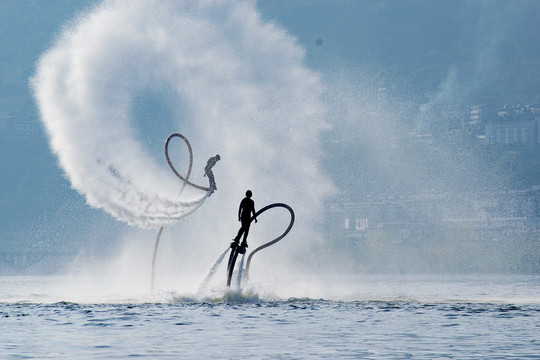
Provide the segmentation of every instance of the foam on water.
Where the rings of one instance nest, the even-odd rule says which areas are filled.
[[[224,271],[218,282],[210,284],[204,291],[192,292],[173,290],[158,290],[152,293],[145,282],[136,287],[131,284],[123,284],[94,276],[0,276],[0,302],[11,303],[27,302],[32,303],[49,303],[62,302],[85,303],[137,303],[214,302],[232,298],[265,301],[282,301],[293,298],[302,299],[324,299],[330,301],[361,302],[379,302],[417,304],[444,304],[463,303],[508,304],[540,304],[538,289],[540,285],[540,277],[535,275],[357,275],[321,278],[301,276],[262,282],[252,281],[242,285],[242,290],[230,289],[225,286],[225,275]]]

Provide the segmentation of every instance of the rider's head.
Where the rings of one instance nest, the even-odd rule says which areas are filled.
[[[246,196],[247,198],[251,198],[252,196],[252,192],[251,190],[247,190],[246,192]]]
[[[217,161],[218,160],[220,160],[220,157],[218,153],[216,156]]]

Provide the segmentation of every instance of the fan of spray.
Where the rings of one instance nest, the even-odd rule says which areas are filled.
[[[140,138],[140,132],[162,123],[165,119],[150,119],[142,127],[132,119],[136,97],[150,89],[171,88],[171,97],[183,105],[167,132],[182,132],[188,136],[205,157],[218,152],[228,161],[220,165],[220,179],[228,179],[221,184],[222,201],[216,200],[216,209],[226,203],[237,203],[236,194],[248,187],[265,189],[267,196],[279,195],[308,212],[306,219],[313,219],[331,186],[327,178],[318,171],[317,160],[319,154],[318,133],[326,127],[323,119],[325,110],[320,101],[321,89],[317,76],[303,66],[303,51],[284,30],[262,21],[252,2],[218,1],[182,1],[112,0],[101,3],[66,26],[51,48],[40,58],[32,84],[42,120],[49,136],[51,148],[74,188],[84,195],[91,206],[103,209],[121,221],[144,227],[156,227],[173,224],[193,211],[204,201],[206,194],[194,193],[189,200],[178,198],[178,182],[165,165]]]
[[[203,167],[209,157],[219,153],[222,158],[216,170],[218,191],[189,220],[167,230],[167,241],[162,242],[157,271],[162,289],[169,281],[178,290],[178,278],[170,274],[182,273],[183,288],[198,284],[208,265],[221,253],[236,231],[236,212],[239,201],[247,188],[253,190],[258,205],[284,201],[298,212],[293,241],[287,242],[279,259],[272,259],[274,268],[284,271],[295,264],[294,250],[305,252],[307,243],[318,238],[317,229],[324,199],[333,191],[331,183],[319,168],[321,131],[327,129],[326,108],[321,99],[324,91],[318,76],[304,66],[304,49],[283,29],[262,19],[253,1],[105,0],[64,26],[50,48],[40,58],[31,82],[41,119],[48,134],[51,149],[74,189],[84,195],[88,204],[105,211],[120,221],[140,227],[158,228],[171,225],[191,214],[207,199],[207,193],[188,187],[178,196],[182,184],[170,170],[163,156],[163,141],[170,133],[182,133],[196,150],[190,182],[205,184]],[[123,284],[142,283],[139,278],[148,276],[148,235],[126,230],[124,253],[106,277],[113,285],[112,274]],[[275,229],[281,228],[280,219],[270,217],[253,232],[253,247],[276,236]],[[171,151],[172,161],[180,172],[185,168],[185,151],[179,141]],[[152,103],[159,116],[146,116],[144,104]],[[181,242],[182,257],[170,248]],[[261,259],[253,276],[267,259]]]

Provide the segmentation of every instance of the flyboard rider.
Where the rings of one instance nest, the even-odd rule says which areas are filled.
[[[233,243],[231,243],[231,247],[237,247],[240,239],[243,233],[243,240],[241,244],[242,247],[247,248],[247,238],[249,231],[251,220],[252,215],[255,216],[255,208],[254,201],[251,199],[252,195],[252,191],[247,189],[245,198],[243,198],[239,206],[238,215],[238,219],[241,223],[241,227],[237,235],[233,240]],[[256,218],[254,220],[257,224],[257,220]]]
[[[204,177],[208,176],[209,180],[210,186],[209,186],[211,190],[209,196],[217,189],[213,173],[211,169],[220,159],[220,157],[218,154],[215,156],[210,158],[207,162],[207,164],[204,170],[205,172]]]

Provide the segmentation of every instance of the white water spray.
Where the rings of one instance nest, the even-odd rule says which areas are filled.
[[[49,136],[51,147],[74,188],[84,195],[91,206],[105,210],[119,220],[143,227],[169,225],[186,216],[205,200],[205,194],[193,194],[190,201],[180,200],[177,195],[180,185],[164,164],[159,151],[140,140],[142,132],[164,124],[170,128],[164,133],[181,132],[190,138],[197,154],[202,154],[201,169],[207,157],[220,153],[224,159],[215,170],[220,198],[214,201],[216,208],[239,201],[238,194],[250,187],[272,200],[285,199],[294,207],[302,209],[309,224],[319,211],[322,200],[332,186],[318,170],[318,133],[326,126],[323,118],[325,110],[320,101],[321,88],[316,75],[303,66],[303,51],[285,31],[260,19],[253,2],[221,1],[184,1],[110,0],[102,3],[67,26],[53,45],[41,58],[32,82],[41,117]],[[181,107],[174,119],[150,119],[142,125],[134,121],[134,104],[141,93],[166,89]],[[202,176],[197,180],[197,160],[194,161],[194,181],[203,182]]]
[[[238,267],[237,274],[236,285],[238,290],[241,290],[242,278],[243,278],[244,264],[245,253],[243,253]]]

